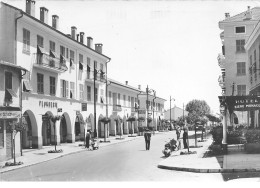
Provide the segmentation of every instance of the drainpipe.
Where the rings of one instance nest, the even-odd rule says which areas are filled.
[[[21,73],[19,76],[20,86],[19,99],[19,103],[21,115],[19,122],[21,126],[22,122],[22,79],[25,74],[26,74],[26,70],[24,74]],[[21,12],[20,10],[21,15],[15,19],[15,40],[14,61],[15,65],[17,65],[17,25],[18,19],[22,18],[23,16],[22,10]],[[22,152],[22,132],[20,132],[20,150],[21,156],[23,155]],[[15,152],[14,150],[14,154],[15,156]]]

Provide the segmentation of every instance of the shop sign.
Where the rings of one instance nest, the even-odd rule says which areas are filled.
[[[145,109],[141,109],[137,112],[139,112],[139,114],[146,114],[146,110]]]
[[[236,111],[246,111],[255,110],[259,110],[260,106],[260,97],[256,96],[226,96],[225,99],[225,101],[227,105],[228,109],[229,109]]]
[[[21,116],[21,112],[19,111],[0,111],[0,119],[7,119],[20,118]]]
[[[53,102],[43,101],[39,101],[39,106],[45,108],[45,107],[52,108],[57,108],[57,102]]]
[[[87,103],[82,103],[82,111],[87,111]]]

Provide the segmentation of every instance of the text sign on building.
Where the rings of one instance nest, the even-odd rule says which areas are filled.
[[[228,109],[235,111],[246,111],[255,110],[259,110],[260,106],[260,97],[256,96],[226,96],[225,99],[225,101],[227,105]]]
[[[42,101],[39,101],[39,106],[44,108],[48,107],[49,108],[57,108],[58,104],[57,106],[57,102]]]
[[[82,103],[82,111],[87,111],[87,103]]]
[[[20,118],[21,116],[21,112],[19,111],[0,111],[0,119],[5,119]]]
[[[141,109],[137,112],[139,112],[139,114],[146,114],[146,110],[145,109]]]

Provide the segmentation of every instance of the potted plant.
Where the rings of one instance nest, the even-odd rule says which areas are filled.
[[[125,138],[122,138],[123,132],[122,127],[122,123],[123,121],[121,117],[119,116],[118,116],[114,119],[120,127],[120,138],[116,138],[116,139],[120,139],[120,140]]]
[[[245,143],[245,151],[248,153],[260,153],[260,129],[252,128],[253,129],[249,129],[245,131],[245,136],[247,143]]]
[[[107,117],[104,117],[99,120],[104,123],[104,131],[106,131],[106,124],[108,124],[111,120],[111,119]],[[109,142],[111,141],[107,141],[106,138],[106,133],[104,133],[104,142]]]
[[[54,130],[54,140],[55,138],[54,142],[55,146],[55,150],[49,150],[48,153],[60,153],[64,151],[62,149],[58,150],[56,148],[57,144],[56,139],[56,121],[60,120],[61,118],[62,117],[58,115],[52,116],[54,115],[50,115],[49,117],[52,122],[53,122]]]

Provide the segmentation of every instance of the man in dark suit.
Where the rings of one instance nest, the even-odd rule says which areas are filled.
[[[145,142],[146,150],[149,150],[150,148],[151,133],[149,130],[150,129],[147,129],[144,134]]]

